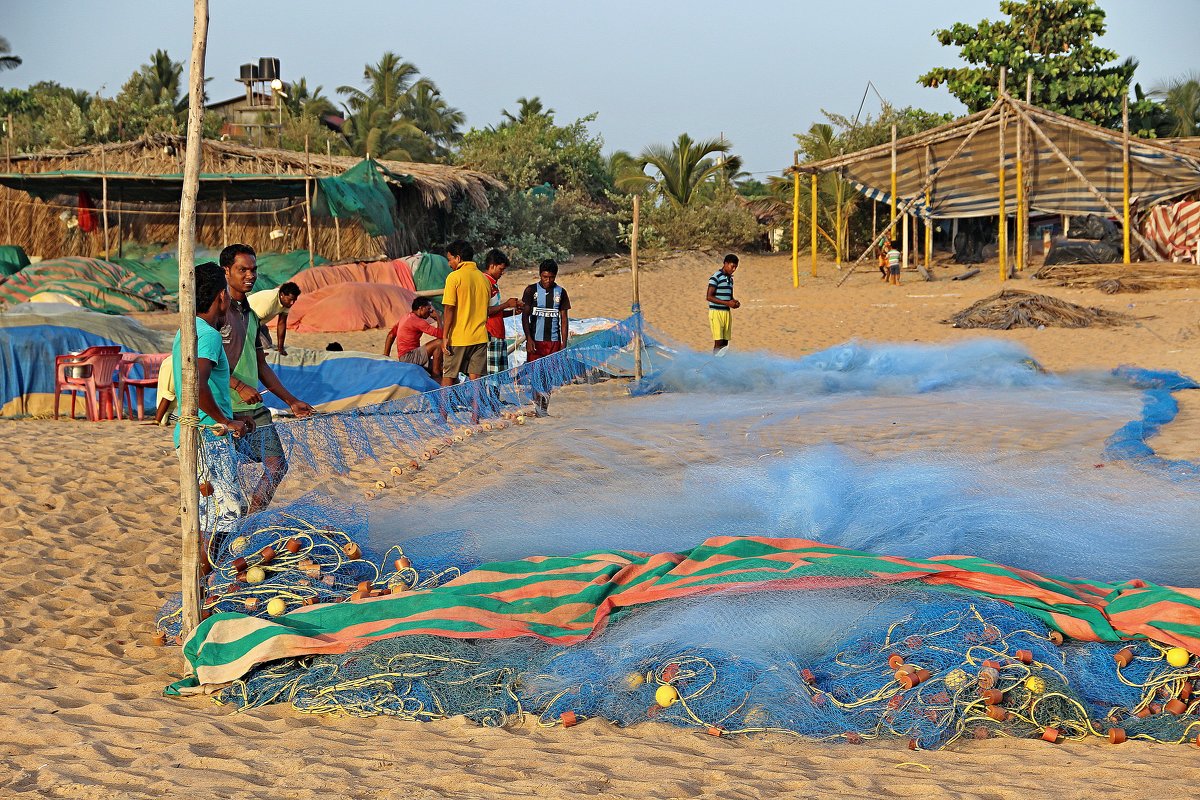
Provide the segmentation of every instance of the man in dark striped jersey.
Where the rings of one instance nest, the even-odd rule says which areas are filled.
[[[733,275],[738,266],[739,260],[735,254],[727,254],[724,258],[722,267],[711,276],[708,282],[707,297],[710,326],[714,340],[714,354],[728,346],[732,329],[731,310],[740,307],[740,302],[733,297]]]
[[[569,337],[568,314],[571,304],[566,291],[555,282],[559,267],[554,260],[548,259],[539,265],[539,281],[526,287],[521,301],[523,329],[526,337],[527,361],[531,362],[539,358],[551,355],[564,349]],[[535,401],[540,413],[545,413],[549,399],[543,394],[535,394]]]

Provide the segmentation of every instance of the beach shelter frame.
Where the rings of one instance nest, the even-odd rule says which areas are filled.
[[[1150,257],[1159,257],[1156,247],[1132,225],[1132,207],[1136,202],[1141,209],[1200,189],[1200,153],[1175,144],[1130,137],[1126,119],[1124,131],[1113,131],[1039,108],[1010,96],[1002,81],[997,100],[990,108],[925,132],[850,154],[787,168],[798,188],[800,174],[814,176],[834,171],[868,197],[890,204],[891,212],[886,229],[894,229],[901,215],[918,214],[928,222],[936,218],[999,216],[1005,233],[1009,214],[1017,214],[1017,265],[1023,268],[1028,244],[1027,217],[1031,209],[1060,214],[1102,213],[1123,219],[1128,239],[1124,256],[1131,261],[1133,238]],[[839,282],[840,286],[874,248],[882,231],[877,226],[868,245]],[[793,230],[798,232],[799,191],[793,196]],[[797,283],[797,251],[793,247],[793,277]],[[953,152],[943,159],[937,152],[953,146]],[[1013,170],[1017,178],[1010,186],[1004,178]],[[1016,137],[1005,138],[1008,127],[1016,127]],[[1008,278],[1007,264],[1002,266],[1002,279]],[[984,157],[990,151],[996,160]]]

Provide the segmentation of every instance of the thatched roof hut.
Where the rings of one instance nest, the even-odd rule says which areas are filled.
[[[177,238],[178,194],[176,183],[182,179],[185,137],[156,133],[134,141],[8,156],[0,180],[0,230],[4,242],[22,246],[30,255],[46,256],[114,254],[130,242],[174,242]],[[217,249],[232,241],[245,242],[264,252],[307,249],[306,194],[317,192],[317,179],[339,175],[363,161],[359,157],[329,156],[205,139],[201,167],[204,175],[197,212],[197,244]],[[329,258],[350,259],[409,254],[444,239],[447,216],[457,202],[487,207],[486,190],[504,185],[487,174],[464,168],[437,164],[379,161],[382,173],[396,201],[397,232],[387,237],[372,237],[355,221],[312,215],[313,250]],[[93,233],[83,233],[75,222],[81,191],[86,193],[99,212],[107,188],[108,247],[101,224]]]

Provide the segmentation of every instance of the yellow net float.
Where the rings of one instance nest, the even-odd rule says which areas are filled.
[[[270,616],[281,616],[287,612],[287,608],[285,600],[280,597],[274,597],[268,602],[266,610]]]
[[[257,584],[263,582],[266,577],[265,571],[259,567],[252,567],[246,571],[246,582],[249,584]]]
[[[657,687],[655,694],[655,701],[658,706],[665,708],[670,707],[679,701],[679,694],[676,688],[668,683]]]
[[[1186,667],[1190,661],[1191,657],[1190,653],[1185,649],[1178,647],[1174,647],[1167,650],[1165,656],[1167,663],[1171,666],[1177,668]]]

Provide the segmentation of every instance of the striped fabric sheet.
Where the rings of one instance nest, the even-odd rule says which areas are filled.
[[[195,677],[172,687],[178,692],[237,680],[258,664],[282,658],[352,651],[371,642],[420,633],[470,639],[532,637],[563,646],[580,642],[598,633],[615,614],[634,606],[721,591],[810,590],[920,581],[933,590],[973,593],[1009,602],[1069,636],[1083,641],[1112,641],[1140,635],[1200,653],[1200,590],[1171,588],[1140,582],[1109,584],[1053,578],[967,556],[910,559],[866,553],[805,540],[752,537],[716,537],[685,553],[592,552],[563,557],[538,557],[484,565],[440,587],[355,602],[311,606],[272,620],[222,613],[203,622],[183,645]]]
[[[1179,203],[1159,205],[1151,209],[1144,226],[1144,234],[1159,247],[1165,259],[1177,262],[1195,262],[1197,249],[1200,244],[1200,201],[1184,201]]]

